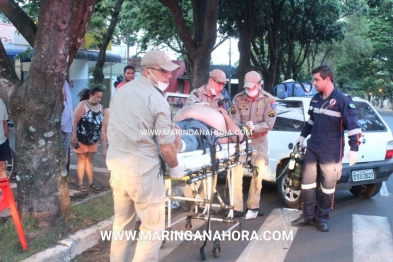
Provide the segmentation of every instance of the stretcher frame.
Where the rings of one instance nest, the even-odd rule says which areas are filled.
[[[194,211],[194,215],[187,215],[176,221],[172,222],[172,215],[169,209],[167,213],[167,221],[166,230],[172,230],[172,226],[186,220],[185,229],[189,231],[192,227],[192,219],[208,220],[207,228],[211,230],[211,221],[216,221],[228,224],[234,224],[223,233],[224,234],[236,230],[240,232],[242,228],[241,222],[234,218],[234,168],[237,166],[243,166],[248,167],[251,156],[255,150],[251,148],[249,140],[240,144],[238,141],[235,146],[236,150],[234,154],[229,155],[229,142],[228,145],[228,157],[224,159],[219,159],[211,160],[210,164],[204,165],[198,168],[185,170],[183,178],[179,179],[172,179],[169,175],[165,175],[165,179],[168,187],[167,196],[168,194],[168,206],[170,208],[173,200],[188,201],[195,203]],[[215,181],[217,174],[225,171],[227,172],[227,179],[229,194],[229,204],[226,204],[216,189],[216,185]],[[194,196],[193,198],[172,195],[172,180],[182,180],[192,187]],[[226,217],[219,218],[211,217],[212,208],[221,208],[222,212],[229,211]],[[221,246],[219,238],[213,241],[213,246],[212,250],[214,257],[218,257],[221,250]],[[216,145],[222,150],[224,150],[218,142],[219,139],[231,136],[220,136],[215,139],[214,145]],[[201,198],[198,192],[201,185],[205,193],[205,199]],[[202,250],[206,243],[206,240],[204,245],[201,249],[201,259],[203,260],[204,254]],[[214,172],[212,166],[215,162],[216,168]],[[214,198],[218,199],[218,204],[213,202]],[[242,144],[245,144],[245,149],[241,151]],[[203,207],[202,213],[198,211]],[[199,187],[197,182],[201,182]],[[239,141],[238,135],[237,140]]]

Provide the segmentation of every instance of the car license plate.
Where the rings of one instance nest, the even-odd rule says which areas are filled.
[[[363,170],[360,170],[352,171],[352,180],[354,181],[358,181],[369,180],[374,179],[374,174],[373,169],[367,169]]]

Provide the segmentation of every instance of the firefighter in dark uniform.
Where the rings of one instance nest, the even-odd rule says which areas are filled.
[[[291,223],[292,226],[299,227],[309,225],[316,225],[321,232],[329,232],[329,227],[328,223],[330,218],[329,213],[333,207],[335,187],[336,182],[341,178],[342,162],[344,147],[344,130],[347,130],[349,141],[350,150],[347,156],[351,166],[357,162],[358,155],[357,151],[360,144],[361,129],[358,123],[356,109],[350,97],[344,94],[333,85],[334,75],[332,70],[329,66],[323,65],[313,69],[312,73],[314,78],[313,83],[318,92],[311,100],[308,113],[309,117],[303,128],[297,143],[303,144],[304,139],[309,135],[311,136],[307,143],[307,150],[304,158],[302,182],[302,215]],[[319,170],[320,191],[316,192],[317,184],[317,173]]]

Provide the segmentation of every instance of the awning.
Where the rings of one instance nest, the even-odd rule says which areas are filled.
[[[75,58],[75,59],[79,59],[91,61],[96,61],[98,60],[99,52],[97,51],[82,50],[78,50],[76,55]],[[121,58],[120,55],[110,53],[106,52],[105,58],[105,62],[110,62],[119,63],[121,62]]]
[[[28,46],[23,45],[19,45],[9,44],[3,43],[5,49],[8,57],[11,58],[15,58],[15,56],[24,52],[30,48]],[[91,61],[97,61],[98,59],[99,52],[97,51],[83,50],[78,50],[75,59],[79,59]],[[121,62],[121,58],[119,55],[106,52],[105,61],[106,62],[110,62],[119,63]],[[26,54],[20,57],[21,62],[30,62],[32,57],[34,53],[33,49],[31,49],[30,53],[26,53]]]

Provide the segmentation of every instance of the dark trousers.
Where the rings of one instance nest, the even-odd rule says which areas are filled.
[[[317,145],[310,144],[307,149],[303,165],[302,188],[302,215],[306,220],[310,220],[314,218],[319,222],[328,222],[330,218],[330,212],[333,207],[335,187],[336,183],[341,176],[342,166],[341,160],[337,161],[337,147],[331,144]],[[319,182],[320,188],[317,190],[317,182]]]

